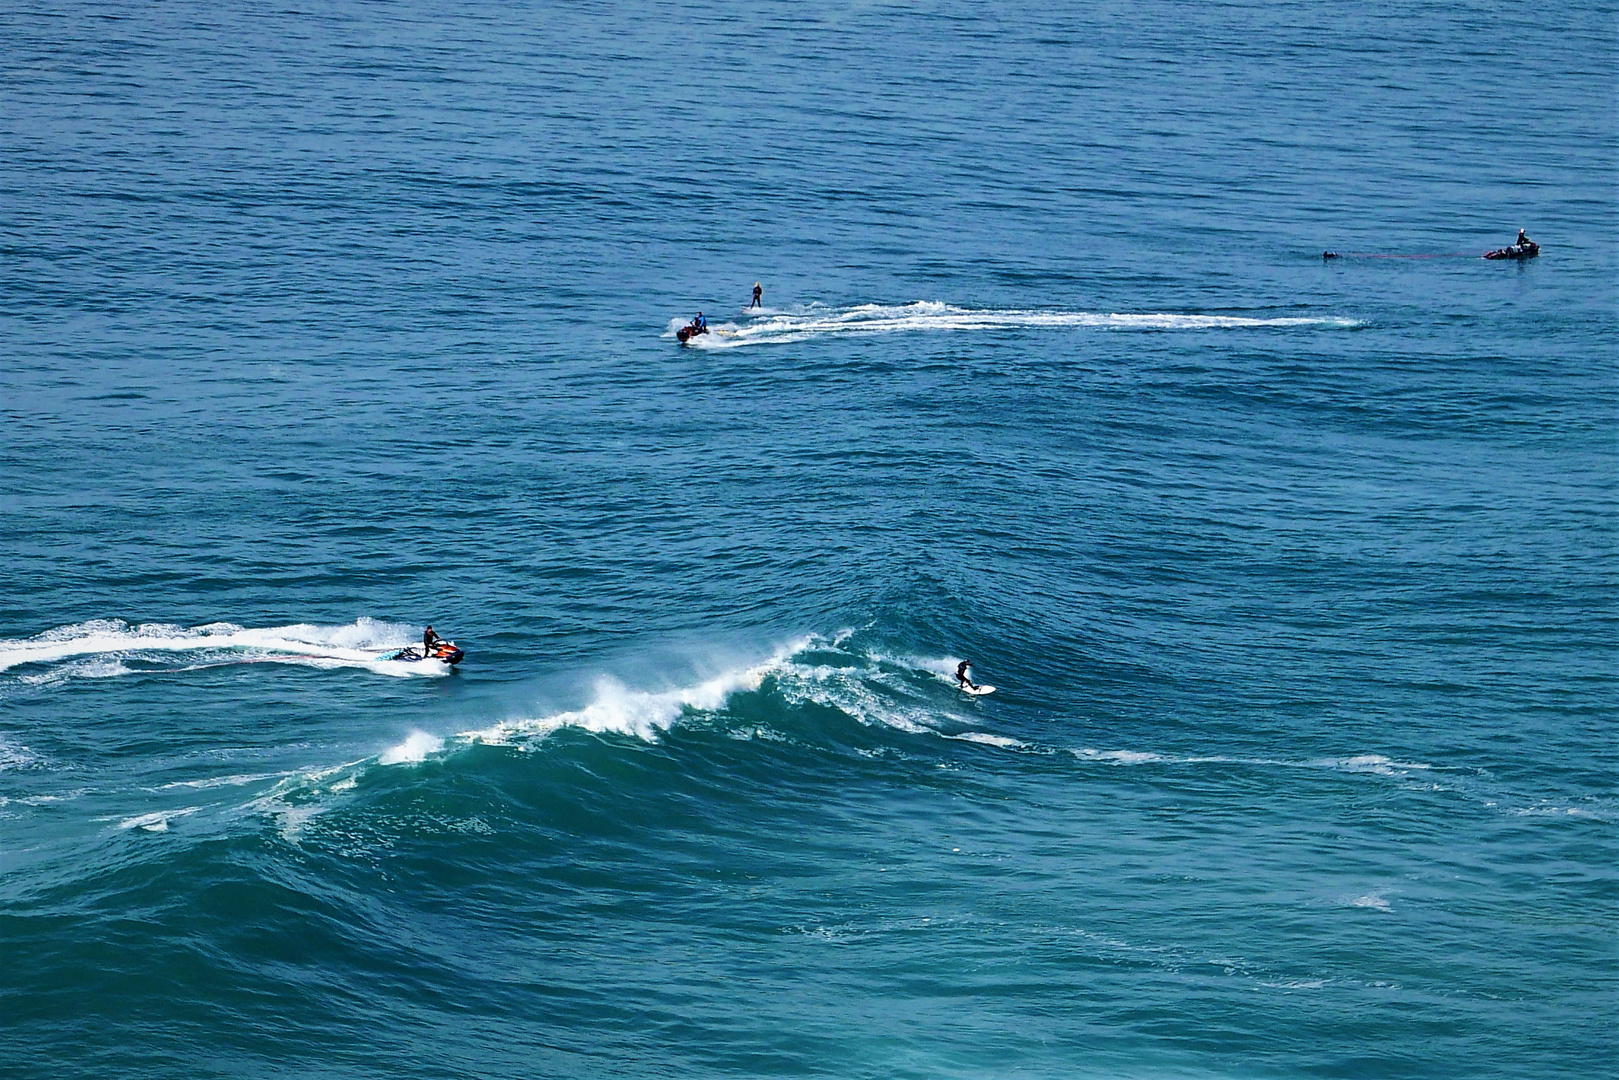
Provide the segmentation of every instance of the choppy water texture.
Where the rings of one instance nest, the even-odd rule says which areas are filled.
[[[13,1077],[1592,1077],[1612,1072],[1616,1002],[1614,7],[1606,4],[1180,4],[50,5],[0,14],[0,1070]],[[469,651],[457,674],[391,659],[429,620]],[[1545,251],[1522,266],[1477,259],[1523,226]],[[949,679],[961,658],[997,693],[969,699]],[[716,331],[682,349],[672,332],[700,308]],[[1322,250],[1435,258],[1321,260]]]

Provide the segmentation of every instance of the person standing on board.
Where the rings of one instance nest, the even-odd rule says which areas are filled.
[[[956,671],[956,678],[960,687],[964,689],[971,689],[975,690],[979,687],[970,680],[967,673],[970,666],[970,661],[964,660],[958,664]]]
[[[762,307],[761,296],[762,298],[762,289],[760,283],[755,282],[752,291],[752,300],[749,306],[750,309],[755,308]]]

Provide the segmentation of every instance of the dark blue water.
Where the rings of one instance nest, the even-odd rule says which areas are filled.
[[[1615,163],[1615,9],[1609,4],[1192,4],[535,5],[70,5],[0,11],[0,1071],[9,1076],[1595,1077],[1613,1069],[1616,996]],[[459,669],[390,659],[430,621],[468,651]],[[1544,251],[1524,264],[1477,259],[1524,227]],[[683,349],[672,331],[701,308],[716,331]],[[961,658],[995,694],[964,696],[949,677]]]

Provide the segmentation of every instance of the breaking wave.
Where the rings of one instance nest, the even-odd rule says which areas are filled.
[[[1398,779],[1433,768],[1425,763],[1400,761],[1374,754],[1308,759],[1184,755],[1141,750],[1042,745],[982,728],[984,698],[966,698],[954,692],[952,675],[958,658],[893,654],[851,643],[852,630],[832,635],[810,635],[785,644],[761,660],[739,665],[685,684],[656,689],[636,689],[606,674],[596,680],[585,703],[577,707],[508,719],[442,736],[418,730],[369,758],[287,776],[249,808],[274,815],[286,839],[296,840],[306,825],[373,768],[410,766],[450,757],[478,744],[536,752],[552,736],[566,728],[655,742],[678,724],[711,724],[733,738],[779,740],[787,736],[759,723],[752,708],[735,700],[739,694],[764,693],[793,710],[809,705],[832,710],[863,726],[975,745],[988,751],[1067,756],[1078,763],[1111,766],[1186,766],[1225,765],[1250,768],[1317,769]]]
[[[879,335],[911,331],[985,331],[1025,328],[1092,328],[1126,330],[1182,330],[1292,328],[1347,329],[1362,325],[1357,320],[1333,317],[1260,317],[1172,313],[1104,313],[1077,311],[972,309],[933,301],[918,301],[903,305],[865,304],[842,308],[814,304],[796,312],[772,311],[744,321],[713,324],[710,333],[693,338],[688,344],[702,349],[727,349],[750,345],[791,343],[819,336]],[[672,338],[686,322],[674,318],[664,336]]]
[[[756,706],[738,697],[761,693],[786,710],[807,718],[825,709],[861,726],[973,746],[986,753],[1034,754],[1088,768],[1318,770],[1409,783],[1442,770],[1430,764],[1369,753],[1324,757],[1279,757],[1184,753],[1123,747],[1099,748],[1034,740],[984,728],[996,711],[992,699],[961,696],[951,686],[956,657],[891,653],[853,640],[857,632],[811,635],[788,642],[762,658],[707,674],[681,685],[639,689],[608,675],[599,676],[579,706],[513,717],[452,733],[412,730],[392,744],[339,764],[175,782],[152,793],[250,786],[259,789],[225,814],[270,817],[284,840],[296,844],[315,818],[344,804],[366,776],[449,759],[476,746],[506,747],[519,752],[537,752],[563,728],[657,743],[674,727],[690,723],[739,740],[794,741],[794,731],[762,718]],[[93,640],[138,653],[140,642],[169,642],[168,649],[265,649],[268,642],[370,655],[356,644],[393,644],[405,629],[363,621],[344,627],[305,627],[250,631],[213,626],[186,631],[104,626],[4,645],[0,658],[11,664],[40,662],[46,648],[85,650]],[[172,821],[198,812],[193,805],[170,810],[125,814],[118,827],[139,832],[166,832]],[[27,749],[0,741],[0,768],[26,767],[33,759]]]

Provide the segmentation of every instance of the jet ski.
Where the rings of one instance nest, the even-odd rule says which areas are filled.
[[[701,324],[694,322],[677,330],[676,337],[681,344],[687,344],[695,335],[710,333],[706,324]]]
[[[453,642],[441,639],[426,653],[421,645],[408,646],[383,658],[394,661],[419,662],[426,660],[436,660],[453,667],[464,658],[464,651]]]
[[[1487,260],[1521,260],[1533,258],[1538,256],[1540,248],[1537,243],[1531,241],[1521,244],[1517,244],[1487,252],[1482,257]]]

